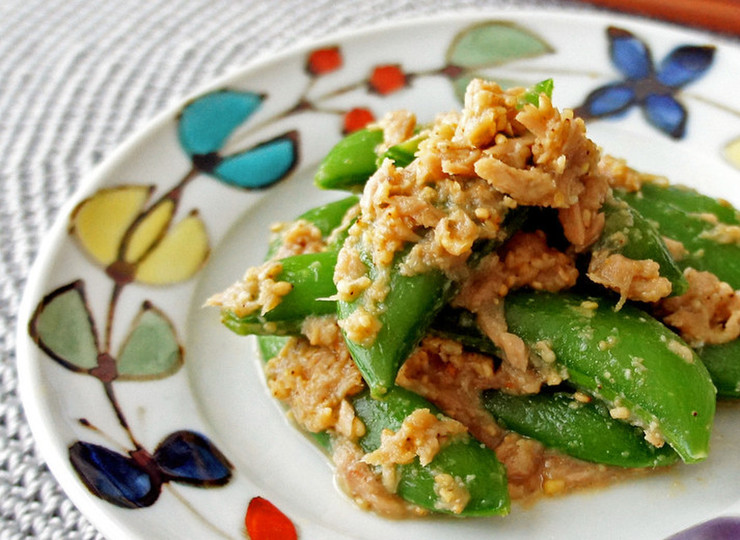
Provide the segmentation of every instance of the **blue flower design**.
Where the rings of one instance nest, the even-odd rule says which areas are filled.
[[[671,137],[678,139],[684,137],[688,115],[684,106],[677,98],[679,91],[688,84],[698,79],[706,72],[713,62],[715,47],[686,45],[673,49],[658,66],[654,65],[650,49],[645,43],[628,31],[617,27],[609,27],[607,31],[611,61],[624,77],[623,80],[602,86],[591,92],[581,106],[576,109],[577,114],[586,119],[618,116],[635,105],[640,107],[649,123]]]

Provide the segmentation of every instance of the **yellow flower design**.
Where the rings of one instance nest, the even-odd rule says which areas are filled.
[[[108,275],[119,285],[134,281],[151,285],[169,285],[189,279],[200,269],[210,253],[210,247],[206,228],[197,211],[193,210],[179,221],[174,223],[179,199],[179,190],[172,190],[147,207],[154,187],[139,185],[124,185],[100,190],[77,205],[70,217],[69,231],[93,260],[105,268]]]
[[[726,145],[724,150],[724,154],[727,160],[736,168],[740,169],[740,136]]]

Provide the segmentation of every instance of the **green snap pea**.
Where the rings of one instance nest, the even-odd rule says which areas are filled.
[[[347,346],[363,376],[375,395],[381,395],[394,384],[397,371],[427,330],[435,316],[444,306],[453,292],[452,282],[438,270],[410,276],[406,276],[397,271],[392,271],[389,292],[383,304],[379,317],[382,327],[371,345],[363,345],[346,339]],[[357,307],[356,302],[337,302],[327,299],[336,293],[333,276],[337,252],[323,252],[317,254],[299,255],[282,259],[283,271],[275,279],[290,282],[293,288],[274,309],[263,315],[253,314],[240,318],[226,309],[222,314],[222,321],[229,328],[239,335],[256,334],[298,335],[305,317],[335,313],[341,318],[349,316]]]
[[[486,391],[482,397],[483,404],[500,424],[507,428],[537,440],[548,446],[585,461],[628,467],[650,467],[669,463],[677,456],[667,445],[659,450],[646,442],[640,429],[610,417],[607,409],[600,400],[593,400],[588,404],[574,405],[571,397],[563,395],[553,402],[553,395],[511,396],[495,391]],[[432,333],[460,342],[467,348],[496,357],[501,356],[501,350],[480,330],[474,314],[462,309],[446,306],[432,324]]]
[[[687,190],[670,190],[647,184],[637,193],[619,192],[619,197],[626,201],[656,225],[660,234],[682,243],[688,254],[676,261],[681,269],[690,267],[700,271],[709,271],[736,289],[740,289],[740,242],[718,242],[711,236],[717,226],[706,219],[705,214],[715,215],[721,222],[730,225],[740,224],[732,219],[733,211],[718,203],[713,205],[703,196]],[[663,200],[660,189],[674,196]],[[692,200],[696,200],[696,206],[691,205]],[[677,206],[676,200],[680,201],[681,206]]]
[[[268,335],[258,335],[257,338],[258,349],[261,357],[266,362],[277,356],[291,338],[290,336]]]
[[[455,293],[455,284],[439,270],[433,270],[409,276],[403,275],[399,268],[406,252],[402,252],[396,256],[391,269],[389,291],[381,306],[377,317],[381,327],[371,344],[367,345],[351,340],[345,335],[345,341],[355,362],[374,396],[380,396],[394,385],[397,372],[405,360],[429,329],[434,319]],[[487,253],[499,246],[509,236],[519,229],[528,215],[526,208],[508,212],[501,229],[505,233],[500,239],[487,241],[476,246],[467,264],[473,266]],[[348,318],[363,304],[365,298],[361,296],[351,301],[339,301],[337,314],[340,320]],[[363,261],[367,267],[369,279],[374,280],[379,272],[368,256]]]
[[[539,441],[547,447],[556,449],[567,455],[586,461],[621,467],[638,468],[656,467],[673,463],[679,458],[668,445],[658,448],[645,441],[643,431],[611,417],[607,408],[597,400],[582,402],[574,399],[573,394],[562,392],[548,394],[542,393],[534,395],[512,395],[493,390],[482,393],[482,403],[502,427]]]
[[[314,179],[315,184],[322,189],[335,189],[353,191],[361,191],[369,177],[373,175],[385,159],[390,159],[398,167],[405,167],[413,161],[420,142],[426,137],[421,134],[417,134],[407,140],[392,146],[384,151],[378,150],[383,142],[383,133],[381,129],[375,128],[366,128],[353,133],[347,136],[334,146],[321,162]]]
[[[495,453],[470,436],[466,435],[461,438],[454,438],[443,447],[429,464],[422,466],[417,456],[412,463],[397,465],[399,479],[397,492],[403,499],[434,512],[448,513],[435,489],[435,477],[440,474],[449,474],[463,485],[471,497],[460,516],[473,516],[503,515],[509,512],[510,505],[505,468],[496,458]],[[356,413],[366,426],[366,434],[360,439],[359,444],[365,452],[372,452],[380,446],[382,430],[387,429],[397,432],[405,418],[418,409],[429,409],[435,416],[441,414],[434,406],[418,395],[399,387],[394,387],[384,394],[382,398],[373,398],[366,392],[353,399],[353,405]]]
[[[582,390],[603,400],[617,415],[628,417],[629,421],[663,437],[686,463],[706,459],[715,409],[716,390],[704,365],[693,350],[683,343],[681,339],[659,322],[631,304],[615,312],[610,304],[599,299],[563,293],[517,292],[506,296],[505,313],[509,330],[520,337],[535,351],[537,344],[544,344],[551,349],[558,364],[566,368],[569,381]]]
[[[705,345],[696,349],[699,356],[709,372],[716,387],[719,398],[724,398],[735,399],[740,398],[740,339],[736,339],[727,343],[721,344]]]
[[[355,191],[361,191],[366,181],[377,169],[377,157],[376,148],[383,143],[383,130],[376,128],[367,128],[356,131],[340,140],[329,152],[321,162],[314,178],[315,185],[322,189],[333,189]]]
[[[283,258],[281,262],[283,269],[276,279],[289,282],[292,286],[291,292],[283,298],[280,304],[264,315],[256,314],[240,317],[228,310],[222,311],[222,323],[237,334],[263,336],[268,344],[272,335],[298,335],[302,324],[307,316],[334,314],[336,310],[336,303],[328,298],[337,293],[332,279],[337,257],[336,249],[320,253],[299,255]],[[348,210],[358,203],[357,196],[351,196],[311,209],[301,215],[296,219],[303,219],[317,226],[325,238],[340,226]],[[281,242],[278,237],[269,247],[266,258],[270,258],[278,249]],[[262,347],[262,336],[257,340]]]
[[[539,99],[541,94],[545,94],[548,98],[552,99],[552,93],[554,89],[554,83],[553,79],[547,79],[537,83],[529,89],[520,97],[518,107],[521,108],[526,104],[531,104],[539,107]]]
[[[384,308],[379,318],[383,326],[371,345],[367,346],[346,339],[346,343],[355,362],[375,395],[381,395],[394,384],[397,371],[424,334],[435,315],[444,306],[452,291],[452,283],[440,272],[434,271],[407,277],[395,270],[391,276],[390,291],[384,302]],[[239,335],[299,335],[304,319],[314,315],[338,314],[340,318],[349,316],[356,308],[355,302],[337,302],[328,299],[337,293],[333,278],[337,252],[323,252],[315,254],[298,255],[282,259],[283,269],[276,279],[291,283],[292,289],[274,309],[262,315],[257,313],[239,317],[229,310],[222,311],[222,323]]]
[[[436,316],[430,327],[430,332],[435,335],[459,342],[466,348],[494,357],[500,357],[501,351],[480,328],[475,314],[465,309],[452,307],[448,303]]]
[[[291,290],[276,307],[264,314],[254,313],[240,318],[229,310],[222,310],[222,323],[234,332],[240,335],[257,334],[296,335],[300,333],[302,324],[306,317],[314,315],[328,315],[336,312],[336,302],[326,299],[337,293],[333,280],[333,274],[338,254],[333,251],[292,256],[280,260],[283,267],[281,273],[276,277],[276,281],[285,281],[293,285]]]
[[[299,220],[306,220],[318,228],[321,232],[323,237],[328,237],[335,229],[341,225],[343,220],[349,209],[359,203],[359,196],[351,195],[344,198],[311,209],[305,212],[298,217]]]
[[[618,199],[608,199],[602,207],[606,216],[604,228],[600,238],[593,247],[592,252],[605,251],[609,254],[620,254],[630,259],[637,260],[652,260],[659,264],[660,274],[671,282],[672,288],[671,295],[679,295],[685,293],[688,288],[688,283],[682,272],[670,254],[662,238],[655,227],[644,217],[626,202]]]
[[[645,183],[635,195],[648,201],[659,200],[689,214],[711,213],[717,217],[720,222],[733,225],[740,224],[740,214],[731,204],[726,201],[707,196],[691,188],[678,185],[663,185],[655,183]]]
[[[404,253],[397,255],[392,269],[388,293],[382,304],[380,312],[376,315],[381,327],[370,345],[353,341],[345,336],[345,341],[354,360],[373,396],[381,396],[393,387],[399,368],[425,333],[435,316],[448,301],[453,290],[451,281],[440,271],[430,271],[410,276],[403,275],[398,269]],[[348,318],[363,304],[365,298],[361,297],[352,301],[338,301],[337,313],[340,320]],[[366,261],[371,279],[375,278],[377,270],[370,261]]]
[[[325,239],[331,235],[342,223],[348,211],[359,202],[359,197],[352,195],[347,197],[310,209],[297,217],[295,221],[302,220],[306,221],[317,227]],[[266,255],[266,259],[273,258],[282,244],[282,238],[278,233],[270,241]],[[344,236],[336,240],[340,247]]]
[[[378,168],[384,159],[389,159],[394,162],[396,167],[404,167],[408,165],[416,158],[415,153],[417,152],[420,142],[424,140],[427,136],[420,134],[418,134],[411,138],[398,144],[392,146],[378,157],[377,164]]]
[[[341,225],[348,210],[360,201],[357,196],[352,195],[308,210],[296,218],[305,220],[314,225],[321,231],[323,237],[327,238]],[[266,361],[277,355],[289,338],[285,336],[281,336],[266,334],[257,334],[256,338],[261,355]],[[242,325],[233,314],[226,313],[226,316],[234,326],[238,327],[237,333],[242,334],[250,333],[250,328],[255,328],[260,331],[265,331],[264,323],[252,326]],[[323,264],[318,268],[313,269],[318,272],[320,270],[327,273],[321,276],[316,275],[316,281],[327,284],[329,279],[333,279],[333,268]],[[279,236],[270,242],[265,259],[271,259],[283,242]],[[304,286],[302,282],[294,282],[292,288]],[[340,246],[343,241],[343,237],[339,237],[336,241]],[[330,312],[336,311],[334,307],[330,307]],[[293,329],[290,334],[296,333]]]
[[[638,193],[619,193],[621,197],[640,209],[648,219],[656,223],[661,234],[683,243],[688,253],[676,263],[682,268],[691,267],[700,271],[709,271],[736,289],[740,289],[740,242],[719,243],[713,239],[711,233],[716,226],[706,219],[707,214],[714,215],[719,223],[732,226],[740,225],[740,215],[729,203],[711,198],[688,188],[675,186],[664,187],[654,184],[644,184]],[[718,390],[718,398],[740,398],[740,339],[728,343],[704,346],[696,350],[706,366]]]

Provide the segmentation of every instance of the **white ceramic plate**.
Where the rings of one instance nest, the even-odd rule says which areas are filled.
[[[243,538],[245,509],[253,496],[268,498],[294,522],[301,538],[563,538],[661,538],[729,511],[740,500],[739,409],[721,405],[708,461],[597,491],[543,501],[528,509],[515,505],[507,518],[388,521],[357,509],[335,486],[326,457],[288,424],[280,407],[267,394],[252,340],[235,336],[220,326],[215,311],[201,308],[205,298],[234,281],[246,267],[263,259],[268,225],[340,195],[315,190],[311,175],[319,159],[342,135],[344,123],[403,107],[415,111],[422,122],[459,105],[457,87],[473,74],[526,85],[554,77],[556,105],[578,108],[597,87],[626,81],[625,68],[642,58],[645,71],[623,85],[641,88],[641,103],[625,101],[623,114],[588,122],[592,137],[614,155],[627,158],[633,166],[740,204],[740,102],[737,91],[740,49],[699,33],[617,16],[506,12],[447,16],[392,25],[316,43],[253,66],[210,87],[164,115],[102,165],[67,206],[42,249],[29,283],[20,317],[18,351],[21,390],[29,421],[49,466],[76,504],[108,538]],[[208,489],[188,482],[177,458],[189,458],[214,457],[214,485]],[[74,469],[100,481],[104,470],[132,490],[112,496],[111,486],[87,486]],[[610,42],[630,58],[610,58]],[[594,104],[607,112],[618,105],[608,99]],[[143,508],[120,508],[125,499],[147,505]],[[659,105],[645,103],[660,93],[670,95]],[[238,185],[244,182],[267,185],[261,191]],[[650,124],[644,111],[663,119]]]

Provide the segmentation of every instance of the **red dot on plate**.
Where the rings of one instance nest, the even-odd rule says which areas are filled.
[[[328,48],[318,49],[311,52],[308,57],[307,64],[307,68],[308,72],[314,75],[322,75],[337,70],[342,66],[343,60],[341,53],[338,47],[330,47]]]
[[[344,123],[343,132],[346,134],[362,129],[375,120],[373,113],[369,109],[363,108],[353,108],[344,114]]]
[[[406,76],[398,65],[382,65],[374,68],[369,81],[371,89],[378,93],[383,95],[392,93],[402,88],[407,84]]]
[[[297,540],[297,534],[296,529],[291,520],[274,505],[266,499],[259,497],[253,497],[248,506],[245,519],[245,524],[250,540]]]

